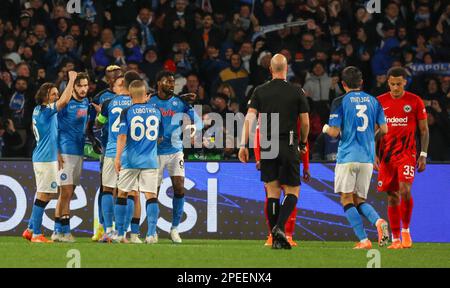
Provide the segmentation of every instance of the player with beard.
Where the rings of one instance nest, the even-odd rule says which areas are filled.
[[[51,240],[63,242],[76,242],[70,231],[70,201],[74,193],[76,186],[80,184],[80,179],[82,170],[84,150],[86,125],[88,118],[89,101],[87,95],[89,84],[89,76],[85,73],[78,73],[74,83],[72,98],[64,109],[58,112],[58,167],[59,165],[58,177],[60,193],[56,207],[55,218],[55,230]]]
[[[187,114],[194,123],[197,132],[202,130],[202,120],[195,112],[192,106],[180,97],[174,94],[175,82],[174,73],[167,71],[161,71],[156,75],[157,87],[157,94],[151,96],[149,103],[153,104],[160,110],[162,115],[163,139],[158,145],[159,170],[158,171],[158,194],[162,182],[164,169],[167,169],[173,185],[174,195],[172,203],[173,207],[173,216],[170,234],[173,243],[182,243],[182,239],[179,235],[178,229],[184,210],[184,176],[185,178],[184,163],[183,144],[181,138],[182,126],[181,121],[172,121],[174,115],[182,113]],[[186,98],[196,96],[191,94],[185,94]]]

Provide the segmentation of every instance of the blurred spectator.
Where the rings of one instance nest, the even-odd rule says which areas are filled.
[[[307,75],[304,87],[305,92],[307,97],[310,97],[312,101],[313,101],[319,115],[323,122],[327,121],[329,113],[330,92],[332,87],[332,79],[326,72],[324,63],[320,61],[315,61],[312,65],[312,70]],[[333,84],[334,92],[338,94],[338,95],[342,94],[339,87]]]
[[[143,62],[140,65],[140,69],[145,73],[149,80],[149,85],[153,87],[156,84],[155,79],[156,74],[161,70],[163,65],[162,64],[159,58],[158,53],[158,52],[155,46],[151,46],[145,51],[144,56]]]
[[[194,93],[198,96],[197,97],[195,104],[207,104],[207,101],[205,93],[205,89],[200,85],[200,81],[197,74],[192,73],[186,76],[186,84],[183,88],[181,92],[181,94],[188,93]]]
[[[219,76],[217,86],[222,83],[226,83],[230,84],[233,88],[236,94],[237,98],[241,105],[245,105],[245,100],[246,92],[249,81],[248,72],[242,67],[242,63],[241,58],[239,54],[233,54],[231,57],[231,63],[230,67],[223,70],[219,73]]]
[[[371,88],[370,94],[376,97],[389,91],[387,84],[387,78],[385,74],[380,74],[382,75],[376,75],[376,79],[375,77],[376,82],[372,89]]]
[[[4,122],[0,117],[0,157],[17,157],[22,155],[17,155],[16,150],[15,152],[14,147],[18,145],[22,142],[22,138],[17,132],[11,119],[6,119]]]

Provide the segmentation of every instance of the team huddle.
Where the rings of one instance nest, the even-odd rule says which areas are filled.
[[[186,99],[174,94],[175,79],[171,72],[161,71],[156,75],[157,89],[155,94],[148,96],[146,84],[136,72],[129,71],[124,74],[119,66],[109,66],[104,73],[110,88],[98,94],[91,103],[87,98],[89,79],[86,73],[69,72],[69,81],[60,98],[56,86],[48,82],[42,85],[36,95],[37,105],[33,113],[33,129],[37,144],[32,158],[37,188],[37,193],[28,227],[23,233],[24,239],[39,243],[75,241],[70,229],[70,202],[76,186],[80,184],[86,137],[96,146],[96,139],[100,139],[97,149],[101,152],[101,182],[98,200],[99,227],[92,239],[100,242],[143,243],[139,237],[141,217],[140,192],[145,196],[148,231],[144,242],[150,244],[158,243],[157,222],[159,216],[158,195],[165,169],[170,176],[174,192],[172,222],[170,237],[174,243],[182,243],[178,230],[184,211],[184,188],[183,121],[174,120],[174,115],[184,115],[192,121],[196,131],[202,131],[202,121]],[[389,225],[392,231],[392,244],[387,248],[396,249],[413,247],[409,229],[413,205],[411,190],[416,165],[420,173],[425,170],[429,137],[426,111],[422,100],[417,96],[404,90],[407,83],[407,74],[403,68],[391,68],[387,74],[390,91],[376,98],[361,91],[362,73],[355,67],[346,67],[342,73],[342,85],[347,93],[333,101],[328,124],[323,127],[323,132],[332,137],[340,137],[335,174],[335,192],[339,193],[346,217],[359,240],[354,249],[370,249],[372,245],[363,226],[362,216],[378,229],[378,244],[383,247],[389,242]],[[297,244],[292,240],[300,182],[300,157],[304,163],[303,179],[309,181],[307,136],[309,132],[308,107],[301,89],[291,87],[285,80],[287,69],[285,58],[276,54],[271,64],[274,79],[256,89],[249,103],[249,115],[274,110],[273,106],[264,104],[271,89],[277,93],[280,86],[289,94],[276,100],[280,103],[296,103],[294,116],[282,121],[286,126],[280,131],[291,137],[281,138],[280,155],[275,159],[260,159],[259,147],[255,153],[261,169],[261,180],[265,183],[266,197],[265,211],[269,228],[269,238],[266,244],[276,249],[288,249]],[[366,200],[374,167],[378,172],[378,191],[388,193],[388,224]],[[43,236],[41,228],[44,211],[47,204],[58,195],[55,213],[55,228],[50,240]],[[251,126],[246,119],[239,156],[242,162],[248,162],[248,130]],[[416,158],[416,130],[418,126],[420,133],[421,154]],[[279,204],[281,189],[286,193],[283,202]],[[129,238],[125,237],[130,229]]]
[[[187,115],[194,124],[197,130],[202,130],[201,121],[190,104],[174,94],[174,75],[170,72],[162,71],[157,75],[158,93],[148,96],[145,83],[136,72],[130,71],[123,74],[119,66],[108,66],[105,75],[110,87],[95,97],[92,104],[87,98],[89,79],[85,73],[68,72],[69,80],[66,88],[58,100],[58,89],[51,83],[43,84],[36,95],[38,104],[33,113],[33,129],[37,143],[32,159],[37,185],[37,193],[28,227],[23,233],[23,238],[37,243],[60,242],[75,242],[70,227],[70,201],[81,177],[85,139],[94,139],[98,136],[103,154],[101,158],[101,186],[98,199],[99,209],[99,227],[93,238],[97,242],[142,243],[139,237],[141,208],[139,192],[145,194],[148,230],[145,242],[151,245],[158,242],[156,228],[159,211],[157,196],[163,177],[164,169],[167,169],[174,189],[172,226],[170,232],[173,243],[183,242],[177,230],[184,212],[184,177],[183,148],[181,138],[183,122],[171,119],[176,115]],[[41,230],[43,214],[46,206],[51,199],[59,194],[55,213],[55,225],[51,240],[44,237]],[[126,238],[126,232],[131,229],[130,238]]]

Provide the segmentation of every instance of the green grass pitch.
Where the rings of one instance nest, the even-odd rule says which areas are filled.
[[[31,243],[19,237],[0,237],[0,268],[7,267],[46,267],[65,268],[69,260],[67,256],[69,250],[76,249],[80,251],[82,268],[97,267],[146,267],[191,268],[195,267],[206,268],[268,268],[291,267],[346,267],[365,268],[371,259],[365,251],[358,251],[352,250],[354,242],[332,242],[298,241],[299,246],[290,250],[274,250],[263,246],[264,241],[244,240],[195,240],[185,239],[183,244],[179,245],[172,244],[168,239],[160,239],[160,243],[155,245],[111,244],[93,243],[87,238],[78,238],[77,243],[71,244],[60,243],[46,244]],[[380,251],[380,263],[382,268],[400,267],[450,267],[450,244],[428,243],[415,243],[413,248],[394,251],[373,246]]]

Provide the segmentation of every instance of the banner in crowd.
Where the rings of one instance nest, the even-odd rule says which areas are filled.
[[[409,66],[414,76],[417,75],[425,73],[426,74],[433,74],[446,76],[450,76],[450,63],[434,63],[432,64],[413,64]]]
[[[268,231],[264,215],[264,202],[265,192],[254,163],[243,164],[239,163],[186,162],[186,196],[185,213],[179,228],[184,238],[223,239],[265,239]],[[356,239],[347,221],[339,200],[339,196],[333,193],[334,164],[324,164],[312,163],[311,167],[312,181],[302,184],[298,205],[295,239],[302,240],[339,241],[352,241]],[[450,242],[450,165],[429,164],[425,172],[417,174],[412,190],[414,203],[411,231],[416,242]],[[19,236],[28,224],[35,195],[35,181],[31,162],[0,161],[0,235],[12,235]],[[97,220],[97,204],[99,177],[99,162],[84,162],[81,185],[76,188],[75,195],[71,202],[71,225],[76,236],[91,236]],[[173,194],[170,179],[165,175],[159,197],[161,212],[158,222],[159,237],[169,237],[167,233],[170,228],[172,202],[171,198]],[[368,201],[387,220],[387,200],[385,194],[376,192],[377,174],[372,179]],[[49,235],[54,226],[53,219],[56,201],[52,200],[47,207],[44,216],[44,232]],[[376,229],[365,220],[364,224],[371,239],[376,239]],[[147,232],[145,214],[145,209],[142,209],[141,222],[141,236]],[[145,201],[142,195],[141,204],[145,208]]]

